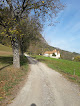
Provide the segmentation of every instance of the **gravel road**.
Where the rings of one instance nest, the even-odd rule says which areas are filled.
[[[24,86],[21,90],[17,96],[12,102],[12,103],[7,106],[80,106],[80,90],[78,85],[71,82],[66,79],[59,73],[49,68],[44,64],[35,60],[30,57],[26,55],[28,58],[30,62],[30,70],[31,70],[29,75],[28,78],[28,79]]]

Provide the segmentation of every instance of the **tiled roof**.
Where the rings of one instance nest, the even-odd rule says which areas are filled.
[[[58,54],[59,52],[58,50],[58,53],[56,49],[52,51],[47,51],[43,54],[52,54],[57,52]]]

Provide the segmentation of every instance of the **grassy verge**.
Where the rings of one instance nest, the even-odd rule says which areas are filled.
[[[28,61],[26,57],[22,57],[24,58],[21,57],[21,67],[20,69],[14,69],[12,65],[12,56],[0,56],[0,105],[2,105],[2,101],[3,101],[7,98],[12,94],[12,90],[14,90],[15,86],[17,86],[23,79],[26,74],[27,74],[28,70]]]
[[[11,52],[12,52],[12,48],[5,46],[1,44],[0,45],[0,51]]]
[[[69,61],[67,60],[60,59],[56,59],[48,57],[40,56],[32,56],[35,58],[40,61],[44,62],[45,63],[51,68],[63,74],[68,78],[73,81],[78,82],[80,85],[80,62]]]

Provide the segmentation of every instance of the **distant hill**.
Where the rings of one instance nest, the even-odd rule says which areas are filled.
[[[79,53],[71,52],[59,49],[60,48],[53,47],[52,48],[60,51],[61,57],[63,59],[68,60],[72,60],[73,57],[80,55]]]

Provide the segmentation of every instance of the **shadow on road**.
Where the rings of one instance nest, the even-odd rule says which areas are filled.
[[[36,104],[32,103],[31,106],[38,106]]]
[[[38,61],[31,57],[27,57],[29,61],[29,64],[37,64],[38,62]]]
[[[13,64],[13,56],[0,56],[0,63],[1,67],[0,68],[0,72],[3,68],[4,69],[9,66]],[[24,56],[20,56],[20,65],[22,66],[28,63],[28,59]]]

